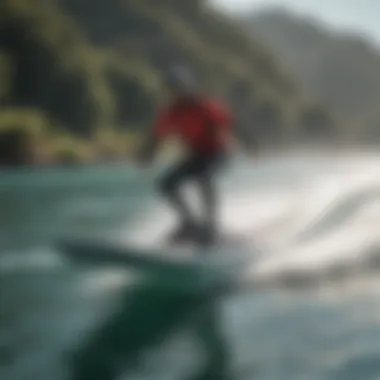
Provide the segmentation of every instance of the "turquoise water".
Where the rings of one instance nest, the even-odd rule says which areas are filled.
[[[251,270],[252,286],[243,293],[210,299],[185,295],[178,289],[158,291],[161,279],[122,269],[78,266],[65,261],[54,246],[56,237],[77,233],[118,238],[154,245],[164,231],[170,228],[171,214],[155,197],[153,190],[155,176],[124,165],[77,170],[8,172],[0,174],[0,244],[2,253],[0,260],[0,378],[9,380],[110,379],[308,379],[380,379],[380,303],[378,299],[378,227],[380,223],[380,158],[374,155],[352,152],[338,157],[301,154],[262,160],[254,165],[240,160],[222,182],[224,208],[221,216],[225,229],[249,232],[264,244],[266,250]]]

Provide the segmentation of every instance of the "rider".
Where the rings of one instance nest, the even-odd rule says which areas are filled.
[[[179,226],[170,236],[170,241],[177,242],[193,239],[206,245],[214,243],[217,236],[217,215],[218,203],[214,179],[214,175],[225,159],[227,155],[231,132],[231,119],[228,110],[217,101],[197,92],[196,80],[188,69],[184,67],[173,67],[165,77],[165,82],[170,94],[170,103],[158,113],[154,127],[143,147],[140,158],[143,164],[151,161],[157,149],[158,143],[171,134],[178,135],[188,152],[185,158],[168,170],[161,180],[159,186],[160,191],[176,210],[181,218]],[[180,193],[181,184],[191,179],[196,182],[201,192],[203,202],[202,209],[205,213],[203,223],[197,222],[190,209]]]

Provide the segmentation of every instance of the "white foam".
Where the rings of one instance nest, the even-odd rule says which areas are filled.
[[[366,248],[379,240],[378,226],[380,226],[380,190],[377,198],[377,192],[380,187],[380,158],[364,157],[361,153],[356,159],[353,155],[335,160],[326,158],[308,166],[308,170],[300,170],[299,165],[283,163],[287,171],[294,179],[290,184],[286,177],[280,185],[277,180],[272,183],[258,174],[260,169],[250,172],[242,171],[238,180],[236,172],[233,179],[235,191],[230,183],[228,193],[224,194],[221,221],[223,228],[236,232],[242,231],[249,232],[260,240],[265,240],[268,249],[256,271],[280,274],[292,268],[305,273],[339,264],[343,266],[352,261],[365,259]],[[128,239],[133,237],[134,242],[147,244],[157,242],[175,221],[165,205],[160,205],[131,229]],[[275,166],[273,173],[277,172],[282,162],[273,161],[261,163],[267,172],[271,174],[271,165]],[[306,166],[306,161],[311,158],[303,157]],[[241,189],[244,182],[244,193]],[[250,178],[249,184],[245,179]]]

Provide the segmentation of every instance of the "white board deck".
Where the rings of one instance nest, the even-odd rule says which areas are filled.
[[[224,243],[208,250],[194,250],[191,246],[170,249],[162,247],[155,249],[144,248],[133,245],[104,240],[100,241],[92,238],[68,239],[57,242],[58,250],[75,262],[83,263],[87,265],[95,265],[124,267],[142,271],[145,273],[160,274],[164,277],[191,278],[192,282],[196,281],[221,282],[225,284],[236,282],[253,266],[258,252],[249,242],[231,235]]]
[[[173,244],[165,240],[161,240],[159,244],[156,245],[160,247],[160,249],[174,251],[172,250],[183,249],[189,250],[193,253],[204,251],[206,251],[209,253],[214,253],[218,251],[226,251],[232,249],[234,250],[239,249],[248,249],[249,247],[253,247],[252,241],[250,241],[249,236],[245,234],[231,233],[223,233],[217,240],[217,242],[208,248],[202,247],[194,241],[189,240],[189,242],[183,243]]]

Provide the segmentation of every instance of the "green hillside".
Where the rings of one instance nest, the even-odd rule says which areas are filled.
[[[1,163],[44,161],[74,162],[78,160],[120,159],[127,156],[134,141],[150,125],[155,109],[164,97],[161,79],[162,70],[174,63],[185,63],[194,68],[206,90],[225,99],[236,112],[241,140],[249,143],[254,135],[268,140],[291,135],[298,126],[300,103],[294,88],[268,51],[258,44],[254,44],[235,23],[223,15],[206,7],[204,1],[93,0],[3,0],[0,4],[0,150],[4,152]],[[328,114],[317,106],[317,120]]]

